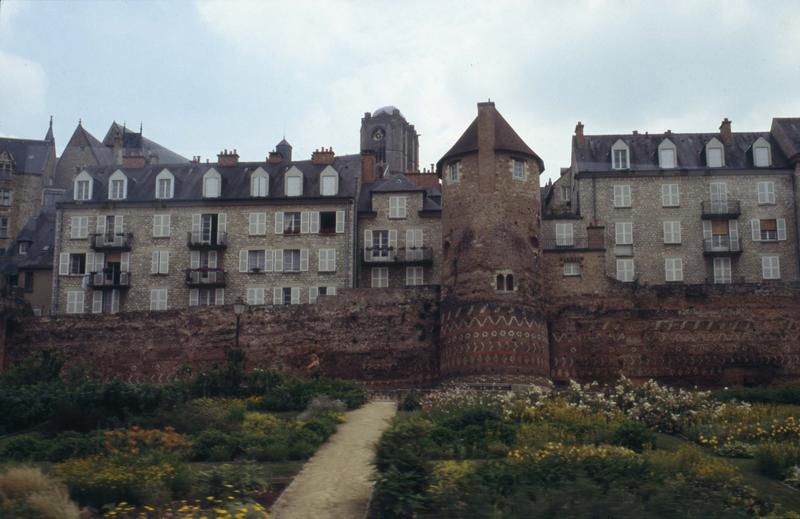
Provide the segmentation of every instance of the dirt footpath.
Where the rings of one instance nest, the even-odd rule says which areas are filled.
[[[321,519],[325,518],[348,519],[361,519],[365,516],[372,487],[372,483],[374,446],[396,412],[396,403],[391,401],[373,401],[358,409],[346,414],[347,421],[339,426],[337,432],[313,456],[273,505],[270,515],[271,519]]]

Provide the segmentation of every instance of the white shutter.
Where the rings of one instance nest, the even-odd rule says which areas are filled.
[[[224,288],[217,288],[215,291],[215,304],[218,305],[224,305],[225,303]]]
[[[320,213],[317,211],[313,211],[309,213],[310,215],[310,227],[309,232],[313,234],[318,234],[319,232]]]
[[[105,225],[106,221],[105,216],[99,214],[96,218],[96,233],[99,234],[104,234],[106,231]]]
[[[94,272],[98,272],[102,271],[105,267],[105,253],[94,253]]]
[[[248,272],[249,268],[248,261],[248,250],[239,250],[239,272]]]
[[[365,230],[364,235],[364,258],[366,261],[369,257],[369,251],[368,249],[372,247],[373,239],[372,230]]]
[[[703,220],[702,225],[703,223],[703,238],[704,240],[708,240],[712,239],[712,226],[711,222],[707,220]]]
[[[325,267],[324,262],[324,255],[327,253],[325,249],[319,249],[317,250],[318,256],[318,272],[323,272]]]
[[[122,272],[129,272],[130,270],[130,252],[123,252],[121,255],[121,267],[120,267]]]
[[[169,251],[164,250],[160,252],[160,258],[159,273],[164,274],[169,274]]]
[[[336,213],[336,233],[344,233],[345,221],[345,210],[337,210]]]
[[[401,200],[400,207],[400,214],[401,218],[406,218],[407,216],[407,197],[403,196],[405,197],[401,197],[400,202]]]
[[[337,287],[333,286],[329,287],[327,287],[327,295],[333,296],[336,295],[337,291]]]
[[[275,213],[275,234],[283,234],[284,222],[284,213],[281,211]]]
[[[300,288],[298,287],[292,287],[291,290],[291,304],[299,304],[300,302]]]
[[[336,249],[330,249],[328,253],[329,255],[328,260],[330,264],[330,270],[332,271],[336,271],[336,267],[337,251]]]
[[[258,217],[258,213],[249,213],[248,218],[249,216],[249,224],[248,235],[258,235],[258,223],[257,219]]]
[[[122,234],[124,231],[124,216],[122,215],[115,215],[114,218],[114,233],[117,235]]]
[[[102,313],[103,301],[103,292],[100,290],[94,290],[92,293],[93,298],[92,299],[92,313],[97,314]]]
[[[198,269],[200,266],[200,252],[198,251],[190,251],[190,268],[193,269]]]
[[[318,294],[319,290],[318,287],[310,287],[309,290],[309,303],[316,303],[318,298]]]
[[[199,214],[192,214],[192,231],[193,235],[198,236],[201,231],[201,215]]]
[[[70,257],[69,259],[70,253],[59,253],[59,275],[69,275],[69,265]]]
[[[760,227],[760,220],[756,219],[751,219],[751,235],[752,241],[760,241],[761,234]]]
[[[785,241],[787,238],[786,223],[785,219],[777,219],[776,224],[777,222],[777,239],[780,241]]]
[[[270,249],[264,249],[265,264],[264,268],[265,272],[273,272],[273,251]]]
[[[119,312],[120,294],[119,290],[115,289],[111,291],[112,302],[111,309],[111,313],[115,314]]]
[[[152,231],[152,235],[153,237],[157,237],[161,235],[161,218],[163,218],[159,215],[154,215],[153,218]]]
[[[167,214],[169,215],[163,215],[162,218],[162,236],[171,236],[171,215]]]
[[[273,290],[273,304],[278,305],[282,304],[282,289],[279,287],[274,287]]]
[[[198,306],[199,304],[199,289],[190,289],[189,292],[189,306]]]
[[[302,211],[301,214],[301,234],[305,234],[309,233],[310,221],[310,216],[308,211]]]
[[[738,224],[737,220],[729,220],[729,234],[732,246],[736,246],[739,238],[738,231]]]
[[[217,251],[209,251],[208,254],[208,268],[213,268],[213,269],[217,268],[218,262],[218,256]]]
[[[389,247],[395,249],[397,248],[397,230],[389,230],[388,237],[389,243]]]
[[[157,251],[152,251],[151,266],[151,274],[157,274],[159,271],[159,264],[160,252],[156,250]]]
[[[223,235],[227,232],[227,217],[225,213],[219,213],[218,216],[217,239],[217,243],[224,243]]]
[[[283,272],[283,249],[274,249],[274,272]]]
[[[309,249],[300,249],[300,271],[308,271],[309,263]]]

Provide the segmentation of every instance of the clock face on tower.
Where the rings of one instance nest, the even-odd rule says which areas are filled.
[[[374,131],[372,135],[372,139],[377,142],[382,141],[385,135],[383,129],[379,128]]]

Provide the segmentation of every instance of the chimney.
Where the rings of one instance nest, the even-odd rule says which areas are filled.
[[[122,156],[122,165],[124,168],[139,169],[143,168],[146,164],[146,159],[143,154],[139,151],[130,150]]]
[[[576,142],[579,147],[583,147],[585,145],[584,130],[584,125],[579,121],[576,126],[575,129]]]
[[[218,154],[218,164],[220,167],[237,166],[239,162],[239,156],[236,149],[229,151],[226,149]]]
[[[191,162],[193,164],[200,164],[200,158],[202,158],[198,155],[199,156],[193,156]]]
[[[722,140],[725,145],[732,145],[733,141],[731,127],[731,122],[728,118],[724,118],[719,128]]]
[[[375,152],[371,150],[365,150],[361,152],[361,172],[362,184],[367,184],[372,183],[377,179],[376,170],[376,161]]]
[[[283,157],[280,152],[274,151],[270,151],[267,160],[268,165],[269,164],[279,164],[283,162]]]
[[[329,165],[334,164],[335,154],[332,148],[325,149],[324,147],[314,151],[311,158],[312,164],[319,165]]]

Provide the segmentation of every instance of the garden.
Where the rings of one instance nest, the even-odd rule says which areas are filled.
[[[132,384],[116,380],[103,383],[95,381],[83,370],[64,371],[60,359],[46,353],[0,375],[0,518],[71,519],[81,517],[140,518],[267,518],[266,510],[311,455],[335,432],[346,411],[360,406],[367,400],[364,388],[353,382],[323,378],[303,379],[261,370],[242,372],[243,353],[231,349],[226,364],[196,374],[186,370],[175,382],[164,385]]]
[[[401,412],[378,443],[375,462],[377,473],[370,516],[382,518],[484,518],[642,518],[716,518],[757,517],[800,519],[800,387],[699,391],[665,387],[651,381],[637,385],[624,378],[609,386],[576,384],[554,390],[529,388],[512,391],[481,391],[455,385],[424,394],[411,392],[401,403]]]

